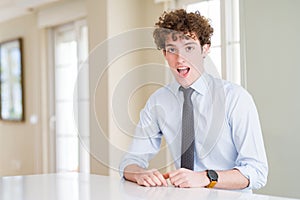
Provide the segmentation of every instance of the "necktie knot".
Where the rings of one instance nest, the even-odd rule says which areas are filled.
[[[184,95],[184,99],[190,99],[192,94],[194,91],[194,89],[190,87],[186,88],[185,88],[181,86],[180,87],[181,92],[182,91]]]

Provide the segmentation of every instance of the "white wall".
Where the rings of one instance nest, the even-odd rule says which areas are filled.
[[[245,16],[241,21],[246,29],[246,54],[247,88],[253,96],[258,108],[261,120],[269,164],[270,171],[267,186],[258,192],[262,193],[300,198],[299,183],[300,174],[298,173],[300,168],[299,152],[300,142],[300,125],[299,121],[300,105],[300,59],[299,55],[300,49],[300,25],[299,21],[300,17],[300,1],[296,0],[286,0],[282,1],[276,0],[242,0],[243,8],[244,12],[240,13]]]

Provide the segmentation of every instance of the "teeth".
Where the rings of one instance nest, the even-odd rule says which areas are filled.
[[[183,70],[188,69],[188,67],[179,67],[178,70]]]

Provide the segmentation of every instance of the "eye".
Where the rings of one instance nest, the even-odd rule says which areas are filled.
[[[186,52],[190,52],[194,50],[196,48],[193,46],[188,46],[185,48]]]
[[[168,47],[167,49],[166,47],[166,51],[169,53],[170,53],[174,54],[177,53],[177,49],[172,47]]]

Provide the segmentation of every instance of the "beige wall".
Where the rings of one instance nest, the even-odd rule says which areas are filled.
[[[0,121],[0,175],[8,175],[25,174],[40,173],[42,170],[41,159],[41,128],[40,123],[32,124],[28,121],[31,115],[37,115],[40,120],[41,108],[40,94],[41,88],[40,80],[41,81],[40,73],[41,71],[40,60],[39,41],[40,33],[36,26],[36,16],[32,14],[6,22],[0,24],[0,41],[3,41],[19,37],[23,37],[23,57],[24,62],[23,71],[24,75],[25,103],[25,122],[16,123],[14,122],[6,122]]]
[[[299,80],[300,68],[299,56],[300,48],[300,25],[299,21],[300,15],[299,11],[300,5],[300,1],[294,0],[277,1],[269,0],[243,0],[244,17],[241,21],[244,25],[246,29],[246,60],[247,82],[248,89],[253,95],[260,115],[269,163],[270,172],[267,186],[258,192],[283,196],[287,196],[300,198],[299,183],[299,178],[300,160],[299,162],[300,130],[299,116],[300,110],[300,78]]]
[[[153,4],[153,0],[129,0],[125,1],[111,0],[108,3],[108,18],[109,52],[109,66],[107,67],[109,76],[109,122],[109,140],[108,138],[110,153],[110,174],[118,176],[118,166],[122,155],[127,150],[133,134],[135,125],[137,124],[140,110],[144,107],[146,101],[151,93],[159,87],[157,84],[149,83],[149,80],[154,79],[144,70],[148,67],[143,67],[144,65],[155,66],[155,63],[164,64],[162,54],[154,48],[152,37],[152,31],[147,29],[153,27],[157,18],[162,12],[162,4]],[[124,110],[123,111],[113,112],[116,107],[116,97]],[[159,159],[160,163],[165,161],[165,154],[160,154]],[[149,39],[150,48],[146,48],[142,43]],[[123,48],[124,55],[115,53],[119,48]],[[160,76],[160,80],[164,81],[164,73],[153,75],[154,76]],[[131,91],[126,95],[120,95],[121,91],[127,91]],[[128,80],[124,85],[124,80]],[[149,34],[144,36],[144,33]]]
[[[108,144],[105,139],[108,135],[108,106],[107,108],[108,100],[107,96],[108,94],[108,76],[106,75],[102,76],[100,84],[98,83],[100,75],[99,76],[98,72],[105,68],[106,57],[107,57],[106,47],[96,48],[107,39],[107,0],[87,0],[87,5],[88,15],[87,17],[89,33],[89,40],[90,60],[89,64],[90,82],[90,106],[91,110],[90,115],[90,141],[91,163],[91,173],[98,174],[109,175],[109,169],[107,165],[108,155]],[[95,94],[95,90],[99,91],[99,93]],[[100,125],[102,129],[98,129]]]
[[[134,36],[127,40],[122,39],[122,34],[135,29],[149,26],[153,26],[154,17],[162,12],[162,5],[154,5],[152,0],[129,0],[125,1],[113,0],[107,1],[87,0],[88,12],[88,21],[90,36],[90,71],[91,127],[91,144],[90,151],[92,155],[91,170],[92,173],[118,175],[117,169],[122,153],[119,148],[126,149],[130,140],[122,130],[116,123],[112,111],[112,103],[115,87],[128,72],[135,67],[144,64],[149,56],[142,51],[132,52],[125,55],[118,54],[112,59],[112,52],[116,51],[129,43],[136,43]],[[147,96],[157,88],[145,87],[138,91],[134,98],[139,107],[134,107],[133,111],[129,111],[133,118],[137,119],[140,111],[144,104]],[[158,55],[157,50],[149,57],[153,58],[152,62],[163,62],[162,57],[153,56],[153,54]],[[133,82],[137,79],[143,79],[144,74],[138,74],[141,76],[135,76]],[[123,98],[122,102],[127,102],[131,99]],[[121,38],[118,42],[118,37]]]

